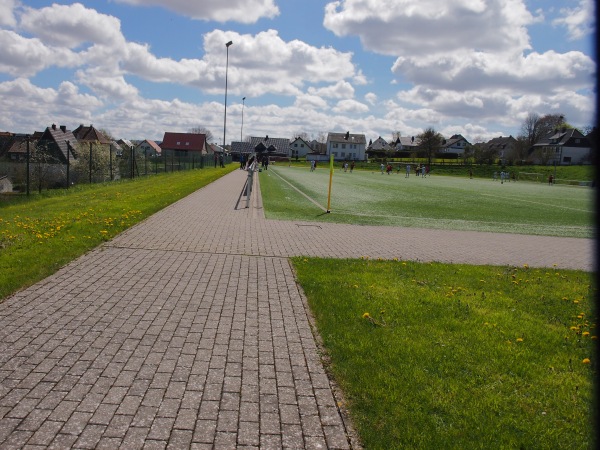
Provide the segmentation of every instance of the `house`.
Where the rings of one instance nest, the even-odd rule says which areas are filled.
[[[529,150],[530,158],[536,164],[552,165],[591,164],[591,144],[588,138],[575,128],[562,128],[554,131],[543,138]]]
[[[206,134],[190,133],[185,133],[165,132],[163,141],[160,145],[161,151],[170,151],[176,154],[182,154],[187,156],[188,153],[198,153],[202,155],[208,154],[207,142],[206,141]]]
[[[327,156],[333,155],[334,160],[366,160],[366,139],[364,134],[351,134],[348,132],[344,133],[328,133],[327,140]]]
[[[42,152],[49,156],[49,160],[46,162],[53,162],[66,163],[77,159],[77,154],[73,144],[78,142],[72,132],[66,129],[66,126],[62,125],[58,127],[53,123],[51,127],[47,127],[40,138],[37,143],[36,152]]]
[[[514,155],[518,143],[516,139],[511,135],[508,137],[501,137],[494,138],[484,144],[479,145],[486,150],[490,154],[495,156],[502,160],[510,159],[511,155]]]
[[[110,145],[111,141],[100,131],[93,127],[93,125],[87,126],[81,125],[72,132],[75,137],[79,143],[91,143],[103,145]]]
[[[297,138],[293,140],[290,144],[290,157],[298,159],[296,158],[306,157],[307,154],[313,151],[312,147],[301,137],[297,137]]]
[[[367,151],[380,152],[386,152],[392,150],[392,146],[389,145],[386,140],[379,136],[373,143],[371,140],[367,148]]]
[[[249,141],[242,142],[238,141],[231,142],[231,148],[234,159],[239,160],[241,155],[245,155],[245,159],[250,154],[256,153],[259,158],[267,154],[270,158],[281,159],[287,159],[291,155],[289,138],[270,138],[268,135],[264,137],[251,137]]]
[[[12,161],[26,161],[28,150],[31,157],[35,152],[37,143],[43,133],[41,132],[35,132],[31,135],[14,134],[7,146],[5,153],[8,158]],[[29,151],[27,147],[27,137],[29,137]]]
[[[151,140],[144,140],[135,146],[136,154],[141,154],[149,158],[156,158],[161,156],[161,149],[159,145],[155,141]]]
[[[413,136],[411,137],[405,137],[399,136],[393,144],[395,152],[403,152],[407,154],[407,156],[418,151],[420,144],[420,139]]]
[[[466,148],[471,145],[461,134],[456,134],[446,140],[442,141],[442,145],[438,153],[447,154],[455,154],[459,156],[464,154]]]

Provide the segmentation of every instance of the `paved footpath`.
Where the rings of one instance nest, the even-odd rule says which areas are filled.
[[[0,449],[32,448],[220,448],[318,448],[347,449],[357,445],[341,412],[320,358],[307,306],[287,257],[297,255],[355,258],[360,256],[463,263],[593,269],[593,240],[382,227],[272,221],[264,219],[259,196],[254,196],[250,209],[238,204],[246,173],[237,170],[158,213],[104,245],[69,264],[54,275],[0,303]]]

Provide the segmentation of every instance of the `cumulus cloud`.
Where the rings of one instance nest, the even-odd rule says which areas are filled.
[[[318,96],[332,98],[343,98],[341,99],[353,98],[355,90],[349,82],[342,80],[335,84],[320,88],[312,87],[308,89],[309,94],[312,94]]]
[[[436,110],[441,116],[466,118],[501,117],[522,97],[533,95],[542,100],[544,106],[548,106],[559,90],[566,94],[564,99],[557,99],[558,104],[566,105],[568,98],[577,98],[580,91],[592,89],[597,64],[590,57],[578,51],[559,53],[554,51],[536,52],[531,45],[528,27],[543,20],[543,14],[539,9],[534,15],[528,10],[524,0],[448,0],[442,3],[435,0],[340,0],[326,4],[324,26],[339,36],[357,35],[366,49],[382,54],[397,57],[391,69],[397,80],[413,83],[413,89],[400,91],[397,98],[427,110]],[[581,38],[589,28],[590,19],[593,15],[591,0],[580,0],[577,9],[561,9],[562,18],[554,21],[554,25],[567,27],[571,36]]]
[[[0,26],[14,27],[17,23],[14,15],[14,9],[16,5],[16,0],[0,0]]]
[[[554,20],[552,23],[557,26],[563,26],[567,28],[568,36],[569,40],[577,40],[593,33],[595,24],[594,18],[595,16],[594,3],[590,0],[580,0],[578,6],[574,8],[561,8],[560,11],[561,17]]]
[[[369,111],[369,107],[363,103],[357,101],[352,99],[348,99],[344,100],[340,100],[337,104],[333,109],[334,112],[343,113],[365,113]]]
[[[51,6],[39,9],[27,8],[21,18],[21,27],[25,30],[54,45],[59,45],[69,48],[75,48],[86,42],[114,46],[125,43],[120,30],[120,21],[115,17],[99,13],[95,10],[86,7],[79,3],[70,5],[63,5],[55,4]]]
[[[15,76],[31,76],[44,69],[51,66],[64,67],[72,67],[78,64],[78,59],[76,54],[67,49],[59,47],[48,47],[40,40],[36,38],[26,38],[12,31],[0,29],[0,48],[2,48],[2,57],[0,60],[0,71]]]
[[[413,56],[433,53],[442,54],[469,45],[474,45],[481,51],[506,51],[515,48],[525,48],[529,46],[529,38],[525,26],[535,20],[521,0],[448,0],[441,2],[434,0],[342,0],[327,4],[325,10],[324,26],[339,36],[345,36],[358,34],[365,48],[388,55],[409,55]]]
[[[235,21],[242,23],[254,23],[262,18],[273,18],[279,14],[279,10],[273,0],[206,0],[202,1],[178,0],[116,0],[125,3],[143,6],[160,6],[182,15],[201,20],[211,20],[219,22]]]

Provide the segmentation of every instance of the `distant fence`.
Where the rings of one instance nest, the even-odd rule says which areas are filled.
[[[62,163],[42,163],[31,161],[28,166],[27,161],[8,161],[0,162],[0,174],[7,175],[12,182],[15,191],[28,192],[32,190],[37,190],[68,187],[74,184],[107,182],[115,180],[145,176],[156,174],[224,166],[231,163],[231,155],[226,154],[222,157],[218,154],[201,155],[191,152],[163,151],[163,155],[155,156],[146,155],[142,152],[126,150],[121,154],[112,153],[109,157],[96,159],[92,158],[92,165],[85,161],[69,161],[69,165]]]

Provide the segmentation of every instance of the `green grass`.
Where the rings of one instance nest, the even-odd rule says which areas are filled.
[[[52,191],[26,199],[11,199],[9,203],[0,203],[0,300],[19,289],[29,286],[53,273],[67,263],[163,208],[197,190],[236,168],[233,164],[224,169],[213,168],[146,177],[100,185],[85,185],[73,189]]]
[[[488,179],[432,175],[425,179],[412,175],[407,180],[403,174],[382,175],[377,171],[355,171],[351,174],[336,169],[333,178],[330,214],[326,214],[329,177],[329,170],[323,167],[312,172],[305,168],[277,166],[260,173],[261,190],[267,218],[312,221],[482,231],[570,237],[593,237],[593,189],[587,188],[519,182],[502,183]],[[320,207],[308,200],[306,196],[318,203]]]
[[[438,449],[531,448],[591,448],[593,439],[592,406],[592,382],[597,366],[592,356],[595,344],[596,325],[592,318],[592,296],[589,273],[546,269],[482,267],[392,261],[341,260],[294,258],[297,276],[306,294],[331,363],[330,369],[343,391],[354,423],[366,449],[410,448]],[[583,363],[586,358],[592,358],[592,364]]]

